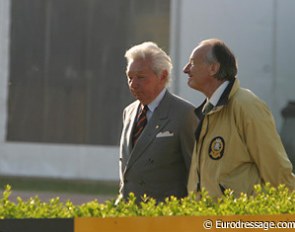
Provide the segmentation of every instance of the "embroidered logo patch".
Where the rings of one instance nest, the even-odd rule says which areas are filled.
[[[214,138],[213,139],[210,144],[209,149],[209,155],[213,160],[217,160],[221,159],[224,153],[224,149],[225,145],[224,140],[222,137],[218,136]]]

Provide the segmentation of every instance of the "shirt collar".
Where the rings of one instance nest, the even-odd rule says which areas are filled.
[[[229,83],[229,81],[226,81],[224,82],[217,88],[209,100],[207,97],[207,101],[208,101],[215,106],[216,106],[221,96],[228,85]]]
[[[158,106],[163,98],[165,94],[167,89],[165,87],[156,98],[149,104],[148,105],[149,110],[152,112],[156,111],[155,110]]]

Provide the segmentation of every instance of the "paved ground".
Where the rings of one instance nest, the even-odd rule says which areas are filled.
[[[54,198],[59,197],[61,202],[65,202],[69,199],[73,204],[77,205],[80,205],[84,203],[92,201],[96,199],[101,203],[105,202],[106,200],[110,200],[115,199],[116,196],[100,195],[89,195],[85,194],[67,193],[62,193],[42,192],[34,192],[20,191],[16,191],[14,190],[10,196],[10,201],[16,202],[17,196],[21,197],[23,201],[27,201],[30,197],[38,196],[39,199],[44,202],[48,202],[50,199]]]

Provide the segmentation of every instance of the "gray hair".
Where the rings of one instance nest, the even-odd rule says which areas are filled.
[[[201,42],[200,45],[209,45],[211,49],[209,49],[206,57],[205,58],[207,63],[213,63],[217,62],[221,64],[219,70],[215,76],[217,79],[222,80],[231,80],[235,78],[237,74],[238,71],[237,66],[237,62],[235,57],[231,50],[226,46],[224,42],[218,39],[209,39]]]
[[[151,61],[151,67],[157,76],[160,76],[165,69],[168,73],[167,80],[166,84],[170,81],[170,77],[172,68],[173,67],[171,59],[156,43],[152,42],[148,41],[150,42],[144,42],[140,44],[134,46],[127,50],[125,54],[125,57],[127,60],[129,66],[129,63],[136,59],[142,59],[146,60],[146,59]]]

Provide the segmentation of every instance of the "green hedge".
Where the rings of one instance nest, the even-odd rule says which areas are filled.
[[[69,201],[65,203],[60,202],[59,198],[57,197],[46,202],[41,202],[37,195],[24,202],[19,196],[16,203],[9,200],[12,188],[8,185],[6,186],[0,201],[0,219],[17,218],[64,218],[87,217],[110,217],[133,216],[174,216],[185,215],[194,216],[217,215],[241,215],[272,214],[295,214],[295,191],[291,192],[282,185],[277,188],[272,187],[267,183],[263,188],[259,185],[255,186],[255,194],[252,196],[241,194],[239,198],[234,198],[232,192],[228,189],[224,196],[214,201],[203,189],[201,200],[197,201],[194,195],[192,194],[185,198],[179,200],[174,197],[167,198],[165,202],[156,204],[155,200],[145,197],[143,202],[139,205],[136,204],[134,195],[130,194],[128,202],[121,202],[117,205],[114,204],[114,200],[110,200],[103,203],[100,203],[96,200],[80,205],[75,205]]]

